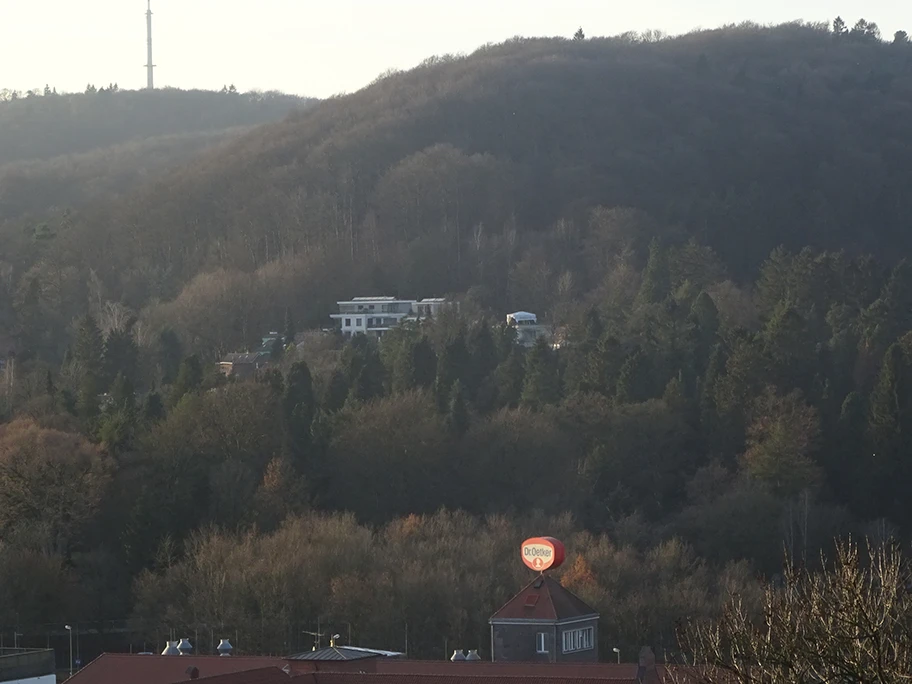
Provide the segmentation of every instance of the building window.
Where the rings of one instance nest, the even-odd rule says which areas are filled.
[[[536,634],[536,652],[539,654],[548,654],[547,633],[541,632]]]
[[[562,638],[563,654],[593,649],[593,627],[563,631]]]
[[[346,318],[344,322],[345,327],[351,327],[351,320],[350,318]]]
[[[356,327],[361,327],[363,319],[359,318],[358,317],[355,321]]]

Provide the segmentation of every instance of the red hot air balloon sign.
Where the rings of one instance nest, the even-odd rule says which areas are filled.
[[[526,566],[533,570],[540,572],[559,567],[565,559],[565,550],[563,544],[557,539],[550,537],[538,537],[525,540],[521,546],[522,559]]]

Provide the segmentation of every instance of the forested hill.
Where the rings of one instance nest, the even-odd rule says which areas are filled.
[[[905,42],[886,43],[862,32],[835,34],[825,27],[791,24],[772,28],[744,25],[663,40],[633,36],[581,40],[531,39],[484,47],[470,56],[433,58],[411,72],[388,75],[356,94],[332,99],[275,125],[266,126],[227,149],[203,159],[112,208],[98,208],[61,243],[63,258],[95,269],[114,293],[130,280],[130,305],[141,307],[149,293],[172,299],[195,274],[217,268],[249,271],[281,257],[330,248],[341,252],[322,261],[344,259],[372,266],[354,271],[371,274],[371,283],[333,280],[346,293],[358,287],[415,293],[462,291],[479,283],[504,292],[494,267],[481,276],[477,259],[508,243],[518,256],[539,244],[560,219],[571,219],[586,242],[591,207],[634,207],[650,217],[627,227],[641,251],[652,234],[678,232],[714,248],[733,274],[751,273],[776,245],[868,249],[890,258],[912,247],[912,196],[906,190],[912,179],[912,46]],[[578,290],[597,286],[604,274],[550,251],[550,272],[572,272]],[[168,274],[150,274],[149,263]],[[102,260],[98,245],[109,245]]]
[[[629,250],[640,267],[650,238],[693,239],[714,249],[730,275],[749,278],[774,247],[858,248],[891,259],[912,247],[912,196],[906,191],[912,176],[912,45],[886,43],[864,32],[836,34],[825,27],[791,24],[770,28],[745,25],[667,39],[633,36],[582,40],[532,39],[485,47],[465,58],[434,58],[410,72],[389,75],[356,94],[332,99],[277,124],[269,125],[114,204],[97,206],[48,228],[57,237],[37,250],[19,225],[7,244],[20,274],[45,280],[71,268],[83,279],[91,269],[111,299],[121,299],[135,310],[182,295],[211,298],[196,308],[219,308],[210,293],[229,290],[266,318],[278,318],[291,305],[299,321],[322,322],[333,298],[364,290],[407,294],[461,292],[480,285],[496,308],[520,306],[547,314],[562,276],[576,297],[595,290],[605,279],[605,261],[592,255]],[[264,293],[248,293],[238,278],[262,267],[305,278],[285,277]],[[244,322],[231,321],[232,338],[209,341],[236,345],[261,324],[244,313]],[[592,208],[634,207],[622,221],[593,220]],[[47,303],[67,313],[85,303]],[[194,288],[193,279],[202,273],[215,283]],[[307,259],[300,269],[274,262]]]
[[[47,90],[45,95],[19,96],[0,101],[0,167],[17,161],[45,160],[60,156],[89,152],[96,149],[159,136],[206,132],[275,121],[285,116],[291,110],[308,102],[298,97],[276,93],[249,93],[201,91],[185,91],[173,89],[130,91],[89,87],[85,93],[60,95]]]
[[[16,96],[0,90],[0,222],[29,216],[24,226],[18,223],[0,232],[34,234],[36,225],[44,224],[48,211],[72,209],[93,201],[105,202],[139,185],[150,182],[167,170],[188,162],[204,150],[238,137],[257,125],[281,119],[295,109],[305,107],[312,101],[275,93],[204,92],[167,89],[153,91],[121,91],[112,85],[110,90],[89,89],[85,94],[58,95],[48,88],[43,95]]]

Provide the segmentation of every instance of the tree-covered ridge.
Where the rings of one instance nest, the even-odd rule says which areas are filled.
[[[120,89],[113,85],[108,89],[91,87],[81,94],[58,94],[51,90],[27,96],[13,96],[7,91],[0,91],[0,166],[23,160],[45,160],[61,156],[88,152],[96,149],[159,136],[204,132],[263,123],[280,119],[293,109],[313,101],[279,93],[247,93],[168,89],[131,91]]]
[[[56,573],[67,593],[51,599],[11,594],[4,605],[35,623],[44,619],[47,599],[89,619],[135,617],[150,633],[177,625],[189,630],[220,620],[263,650],[276,650],[284,632],[316,614],[345,623],[374,643],[403,623],[424,624],[414,652],[436,657],[438,644],[453,633],[476,639],[486,611],[509,593],[511,544],[537,524],[572,541],[574,555],[562,578],[610,616],[604,643],[674,645],[674,621],[683,615],[713,615],[727,590],[755,591],[751,573],[771,577],[779,568],[782,549],[810,564],[837,534],[908,536],[912,518],[906,495],[908,438],[912,272],[904,261],[893,268],[840,252],[774,250],[754,283],[741,289],[727,280],[714,252],[693,242],[666,245],[654,239],[641,270],[620,262],[615,269],[626,282],[579,308],[559,333],[560,346],[518,347],[511,328],[495,323],[483,304],[469,295],[461,307],[422,325],[397,328],[378,342],[311,331],[277,355],[274,366],[250,382],[228,382],[167,328],[154,334],[119,304],[76,319],[64,363],[58,368],[35,360],[18,362],[2,404],[10,421],[0,431],[0,570]],[[410,556],[423,526],[442,526],[438,544],[478,544],[497,552],[484,557],[471,607],[460,593],[444,592],[453,569],[438,557]],[[295,553],[280,560],[273,551],[292,545],[325,560],[307,575],[318,587],[293,604],[261,590],[302,573]],[[619,565],[633,577],[655,575],[655,595],[634,592],[618,606]],[[340,565],[339,551],[348,545],[364,554],[389,553],[395,565]],[[67,502],[75,485],[89,493],[71,515],[31,503],[39,496]],[[93,572],[117,590],[98,595]],[[283,328],[289,340],[298,329],[289,310]],[[207,593],[215,575],[232,591]],[[239,570],[256,566],[265,586]],[[668,598],[684,584],[692,588],[686,597]],[[393,593],[363,591],[388,582]]]
[[[628,246],[642,253],[652,235],[674,233],[713,248],[731,274],[752,277],[763,258],[777,245],[870,251],[888,260],[908,250],[908,148],[912,135],[912,47],[818,26],[792,24],[770,28],[746,25],[659,40],[627,36],[583,40],[529,39],[488,46],[465,58],[438,57],[409,72],[387,76],[358,93],[333,99],[251,134],[111,206],[96,206],[73,218],[39,257],[28,250],[15,261],[59,272],[73,267],[82,280],[90,268],[105,286],[137,311],[153,300],[167,301],[197,288],[194,278],[219,276],[233,282],[258,269],[294,271],[287,263],[305,259],[308,270],[345,271],[329,285],[345,291],[460,292],[479,285],[512,301],[510,278],[578,295],[598,289],[606,274],[603,255]],[[591,213],[597,207],[634,207],[610,229]],[[275,299],[309,300],[280,286]],[[323,312],[301,310],[298,317],[315,323]],[[305,291],[322,302],[325,281]],[[22,267],[18,287],[31,277]]]
[[[132,618],[149,633],[217,624],[235,629],[259,650],[282,651],[286,635],[318,617],[349,624],[365,645],[390,646],[388,634],[417,629],[414,655],[437,658],[445,638],[476,639],[485,617],[516,586],[515,543],[525,534],[549,532],[565,539],[573,551],[561,578],[606,614],[605,645],[673,647],[676,618],[712,615],[728,590],[754,591],[753,577],[778,573],[782,549],[811,566],[838,533],[911,536],[912,510],[905,495],[912,417],[912,267],[905,261],[911,48],[879,41],[868,23],[856,31],[799,25],[732,28],[657,41],[634,38],[512,41],[463,58],[442,58],[254,132],[119,200],[2,226],[0,341],[17,347],[0,392],[0,622]],[[320,332],[338,299],[379,292],[423,297],[451,293],[461,310],[391,332],[378,343]],[[255,347],[270,329],[303,336],[252,382],[228,382],[214,370],[220,353]],[[502,316],[520,308],[554,324],[556,346],[518,347]],[[33,500],[72,501],[74,484],[87,493],[71,517]],[[451,570],[460,543],[481,550],[462,577]],[[16,578],[44,577],[58,595],[31,593]],[[379,552],[391,562],[365,563]]]

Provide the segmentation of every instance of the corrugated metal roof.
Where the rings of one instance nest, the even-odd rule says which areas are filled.
[[[305,652],[288,657],[288,660],[314,660],[321,661],[358,660],[367,658],[386,657],[395,657],[403,654],[396,652],[378,650],[345,646],[334,647],[332,646],[322,648],[318,650]]]

